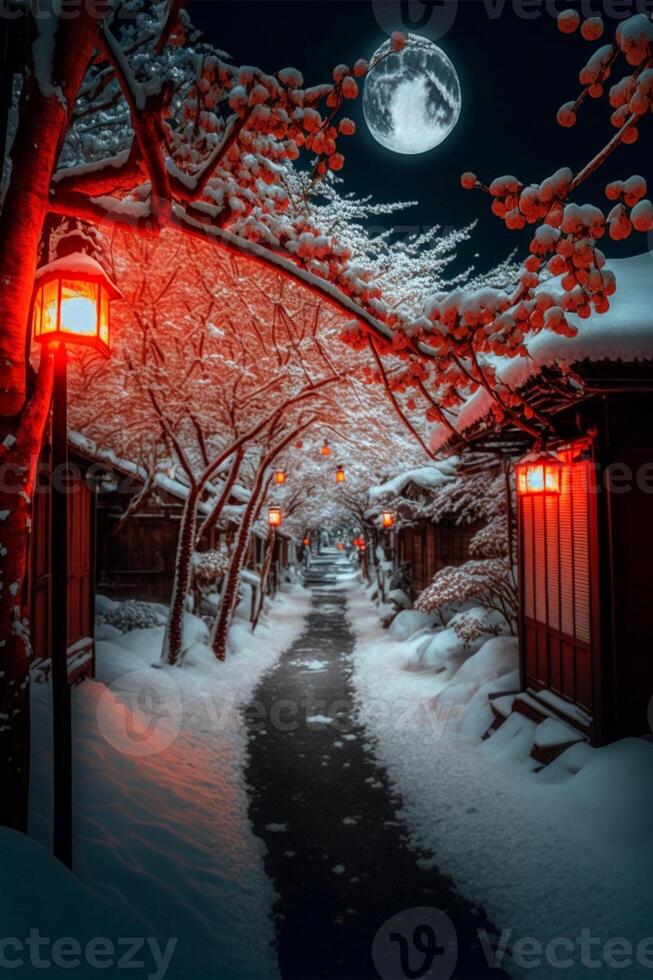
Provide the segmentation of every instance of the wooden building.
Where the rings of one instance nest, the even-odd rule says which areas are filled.
[[[453,510],[437,510],[437,517],[419,516],[447,483],[454,478],[454,466],[445,466],[443,472],[427,467],[407,473],[402,477],[375,489],[374,494],[388,500],[391,494],[396,495],[388,505],[395,513],[397,520],[395,528],[391,533],[392,555],[396,565],[409,565],[411,599],[415,597],[429,585],[437,571],[446,566],[458,565],[469,559],[469,543],[484,522],[469,512],[461,516]]]
[[[517,463],[518,556],[520,597],[519,625],[521,684],[529,710],[562,717],[598,746],[622,737],[650,734],[653,711],[653,617],[650,610],[650,567],[653,554],[653,263],[649,255],[613,262],[618,288],[610,313],[577,323],[579,334],[572,340],[541,334],[530,347],[532,361],[519,384],[519,364],[507,364],[504,377],[550,424],[545,446],[559,463],[556,480],[519,480],[521,457],[526,467],[533,441],[517,427],[492,425],[485,392],[469,402],[458,421],[468,446],[498,449]],[[439,449],[454,445],[449,437],[440,441]]]

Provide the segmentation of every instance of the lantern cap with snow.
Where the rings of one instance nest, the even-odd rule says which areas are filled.
[[[393,511],[381,511],[381,523],[382,527],[386,529],[390,528],[394,526],[395,519]]]
[[[41,342],[61,342],[93,347],[105,356],[109,355],[109,334],[110,326],[109,305],[112,299],[121,298],[121,293],[109,278],[99,262],[82,252],[76,252],[53,261],[38,269],[35,278],[35,294],[33,316],[33,334],[35,339]]]
[[[336,472],[336,483],[345,483],[346,479],[345,471],[343,466],[338,466]]]
[[[559,494],[561,490],[561,479],[562,463],[558,457],[548,451],[533,452],[524,457],[517,463],[515,469],[518,494],[522,495]]]
[[[283,520],[281,508],[273,506],[268,509],[268,525],[273,528],[280,527],[282,524]]]

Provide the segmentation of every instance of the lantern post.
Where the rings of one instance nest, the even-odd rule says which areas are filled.
[[[104,356],[109,356],[109,302],[121,295],[97,261],[83,253],[73,253],[41,267],[36,274],[33,319],[33,335],[41,344],[54,347],[54,372],[52,402],[52,485],[51,540],[53,557],[51,635],[53,752],[53,853],[67,867],[72,868],[72,739],[71,692],[68,676],[68,493],[67,344],[91,347]]]

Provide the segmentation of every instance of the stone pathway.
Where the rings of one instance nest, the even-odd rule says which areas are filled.
[[[246,713],[250,742],[246,774],[250,796],[250,816],[255,832],[266,844],[265,866],[279,896],[275,910],[280,970],[284,978],[385,978],[426,977],[443,980],[453,977],[468,980],[505,976],[501,970],[490,968],[478,940],[478,930],[493,932],[484,915],[455,893],[452,883],[408,843],[408,830],[398,813],[402,803],[390,785],[386,771],[376,762],[371,745],[357,718],[351,674],[354,638],[346,619],[346,589],[316,587],[305,631],[261,682]],[[447,913],[409,911],[425,907]],[[323,562],[325,576],[331,577],[328,560]]]

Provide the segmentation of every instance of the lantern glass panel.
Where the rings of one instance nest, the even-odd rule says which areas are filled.
[[[56,333],[58,321],[58,295],[59,284],[57,280],[51,280],[43,285],[39,291],[41,297],[40,324],[39,335],[46,335]]]
[[[99,336],[101,341],[108,347],[109,343],[109,297],[106,289],[100,286],[100,313]]]
[[[524,464],[518,467],[517,475],[518,489],[521,494],[560,494],[560,480],[561,464],[554,459],[551,463],[545,461]]]
[[[100,287],[97,283],[62,279],[61,284],[61,317],[59,330],[63,333],[85,338],[94,338],[99,335],[98,326],[98,295]]]

